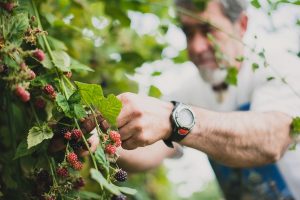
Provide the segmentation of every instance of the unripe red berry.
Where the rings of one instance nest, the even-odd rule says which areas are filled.
[[[73,152],[69,153],[67,156],[67,160],[71,165],[75,164],[78,160],[78,159],[77,155]]]
[[[6,10],[6,11],[11,12],[15,6],[16,5],[12,2],[8,2],[6,3],[1,3],[1,7]]]
[[[82,136],[83,135],[81,130],[77,129],[73,129],[72,132],[72,137],[76,140],[80,139]]]
[[[73,162],[72,166],[75,170],[79,171],[83,168],[83,164],[79,161],[78,161],[74,163]]]
[[[108,154],[112,155],[116,153],[116,146],[109,144],[105,147],[105,152]]]
[[[115,142],[119,141],[121,137],[120,134],[116,131],[110,131],[109,134],[110,137],[113,142]]]
[[[51,95],[55,93],[55,91],[52,85],[48,84],[45,86],[44,87],[44,92],[47,94]]]
[[[32,55],[33,55],[33,57],[40,61],[43,61],[45,58],[45,54],[42,50],[38,49],[34,51]]]
[[[23,88],[24,87],[18,86],[17,85],[15,92],[15,93],[19,98],[20,100],[24,102],[28,102],[30,99],[30,93]]]
[[[73,188],[78,190],[79,189],[85,185],[84,179],[81,177],[77,179],[76,179],[74,183],[73,184]]]
[[[72,136],[71,132],[67,131],[69,132],[64,133],[64,138],[69,141],[70,139],[71,141]]]
[[[35,79],[36,75],[34,71],[30,70],[29,69],[28,75],[28,79],[31,80]]]
[[[69,176],[69,173],[67,168],[65,167],[61,167],[57,169],[57,175],[61,177],[65,177],[64,178]]]

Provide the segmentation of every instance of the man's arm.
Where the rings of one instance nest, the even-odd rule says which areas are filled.
[[[237,167],[247,167],[261,165],[277,161],[284,153],[291,141],[291,138],[289,134],[292,118],[280,112],[229,112],[225,113],[208,111],[200,108],[192,107],[196,117],[196,124],[192,131],[180,144],[197,149],[207,154],[214,159],[226,165]],[[138,147],[152,144],[159,140],[168,138],[171,132],[170,115],[173,107],[171,103],[162,101],[149,97],[144,97],[129,93],[118,95],[123,104],[123,108],[118,118],[118,122],[124,149],[134,149]]]

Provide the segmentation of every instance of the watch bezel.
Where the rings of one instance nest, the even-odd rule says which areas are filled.
[[[190,131],[193,127],[195,124],[195,115],[193,111],[192,111],[190,107],[182,103],[179,104],[181,105],[178,105],[176,109],[173,111],[172,116],[173,120],[175,124],[178,128],[178,129],[182,128]],[[178,120],[179,116],[178,117],[179,113],[183,110],[187,110],[191,113],[193,120],[191,124],[187,126],[183,126],[179,124]]]

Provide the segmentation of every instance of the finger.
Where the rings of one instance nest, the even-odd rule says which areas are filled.
[[[130,105],[130,101],[128,95],[129,97],[128,93],[124,93],[117,96],[117,97],[122,103],[122,108],[117,118],[117,127],[120,128],[122,127],[129,122],[132,118],[132,110]]]
[[[131,121],[125,125],[121,128],[120,127],[119,131],[121,138],[122,141],[128,140],[130,138],[134,136],[140,132],[141,132],[142,129],[141,128],[137,126],[136,119],[135,121]]]
[[[97,133],[94,133],[87,141],[89,145],[89,147],[91,151],[91,152],[95,152],[98,146],[100,141]],[[84,150],[79,153],[81,157],[82,156],[86,156],[89,155],[89,151],[86,149]]]
[[[136,141],[132,138],[133,139],[129,139],[127,140],[122,142],[122,148],[128,150],[132,150],[137,148],[139,146],[134,142]]]

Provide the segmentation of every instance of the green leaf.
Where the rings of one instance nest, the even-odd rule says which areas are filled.
[[[77,90],[69,97],[68,102],[69,104],[80,103],[81,100],[81,96],[79,90]]]
[[[36,149],[35,147],[28,149],[28,147],[26,139],[25,139],[18,145],[14,158],[12,159],[18,159],[18,158],[26,156],[32,154]]]
[[[109,164],[108,160],[107,160],[104,152],[102,148],[100,147],[99,146],[95,152],[95,157],[97,162],[102,166],[103,166],[107,173],[109,173]]]
[[[84,199],[88,200],[93,199],[101,199],[101,196],[96,193],[91,192],[87,191],[80,191],[78,194],[80,198],[80,199]]]
[[[64,51],[58,50],[56,50],[52,52],[53,57],[53,61],[56,67],[63,71],[70,71],[71,59],[69,55]]]
[[[118,195],[122,194],[121,193],[117,186],[116,186],[112,184],[107,182],[107,181],[103,176],[98,170],[92,168],[91,170],[90,168],[90,172],[92,179],[93,179],[99,183],[102,188],[102,186],[106,189],[113,194]]]
[[[44,67],[48,69],[50,69],[54,68],[54,66],[48,54],[49,53],[45,53],[45,59],[41,62],[43,66]]]
[[[235,67],[231,67],[227,68],[227,75],[225,81],[227,84],[232,85],[237,85],[238,80],[237,77],[238,73],[238,69]]]
[[[116,123],[116,119],[120,112],[122,107],[122,103],[121,102],[115,95],[111,94],[106,98],[104,98],[94,103],[97,108],[108,122],[112,125],[115,125]]]
[[[160,90],[155,86],[151,85],[149,89],[148,95],[154,97],[158,98],[161,97],[162,94]]]
[[[39,126],[35,126],[30,129],[28,135],[27,139],[28,149],[41,143],[43,140],[52,138],[53,137],[53,133],[52,131],[47,124],[47,123],[42,124],[44,125]]]
[[[118,187],[118,188],[122,193],[130,195],[135,195],[137,192],[137,190],[131,188],[125,187]]]
[[[81,63],[74,59],[71,59],[71,64],[70,69],[80,72],[81,71],[87,71],[94,72],[94,70],[87,66]]]
[[[269,77],[268,76],[267,81],[270,81],[276,78],[274,77]]]
[[[60,50],[67,51],[68,49],[66,45],[61,41],[53,37],[49,36],[47,36],[47,38],[49,42],[51,48],[55,50]]]
[[[258,0],[251,0],[251,5],[258,9],[258,8],[262,7],[261,6]]]
[[[252,66],[252,70],[254,71],[259,68],[259,65],[257,63],[253,63]]]
[[[75,115],[77,119],[80,119],[86,117],[87,115],[85,110],[81,104],[74,104],[73,106],[73,110]]]
[[[93,104],[91,105],[95,105],[96,102],[97,104],[97,101],[103,99],[104,97],[102,89],[100,85],[95,84],[91,84],[83,83],[75,81],[76,86],[77,85],[81,95],[82,99],[84,99],[84,103],[85,103],[88,105]]]
[[[293,118],[293,120],[291,126],[291,132],[290,132],[292,136],[296,136],[300,135],[300,117],[297,117]]]
[[[59,108],[68,116],[69,116],[70,112],[70,107],[68,102],[64,95],[63,95],[60,93],[58,93],[56,98],[55,100]]]

